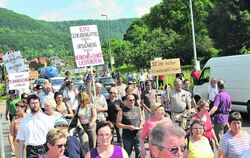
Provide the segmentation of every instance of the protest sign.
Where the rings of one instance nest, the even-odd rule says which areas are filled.
[[[39,76],[38,71],[29,71],[29,79],[38,79]]]
[[[84,26],[74,26],[70,27],[71,36],[74,50],[75,58],[76,63],[77,67],[81,67],[90,66],[100,65],[104,64],[104,62],[101,47],[100,43],[98,30],[96,25],[86,25]]]
[[[9,52],[5,53],[5,55],[3,57],[3,61],[5,66],[8,73],[8,74],[13,73],[22,72],[27,70],[27,68],[26,67],[20,51],[16,51],[14,52]]]
[[[180,73],[181,71],[180,63],[180,59],[179,58],[175,58],[173,59],[169,59],[153,61],[150,62],[151,66],[150,73],[151,74],[155,76],[160,75],[173,74]]]
[[[22,92],[23,92],[28,89],[29,89],[29,73],[28,71],[26,72],[13,73],[9,74],[9,90],[18,90]]]

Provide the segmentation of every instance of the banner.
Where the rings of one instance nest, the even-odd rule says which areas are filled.
[[[167,59],[163,60],[153,61],[150,62],[151,68],[150,74],[152,74],[154,76],[170,74],[174,74],[179,73],[181,72],[180,61],[180,59],[179,58],[176,58],[172,59]]]
[[[23,72],[23,71],[27,71],[27,68],[26,67],[20,51],[16,51],[14,52],[9,52],[5,53],[5,54],[2,58],[8,74],[12,73]]]
[[[20,72],[18,73],[13,73],[9,74],[9,90],[20,90],[18,91],[23,92],[27,90],[28,88],[29,90],[29,72]]]
[[[83,26],[74,26],[70,27],[71,36],[72,40],[75,57],[75,59],[77,67],[93,66],[98,65],[103,65],[104,63],[101,47],[100,43],[98,30],[96,25],[87,25]]]

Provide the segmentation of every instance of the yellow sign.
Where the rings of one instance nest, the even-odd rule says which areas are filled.
[[[38,77],[38,71],[29,71],[29,79],[37,79]]]
[[[172,59],[168,59],[156,61],[152,61],[150,62],[151,68],[150,74],[154,75],[155,76],[159,75],[172,74],[180,73],[181,71],[180,63],[180,59],[179,58],[176,58]]]

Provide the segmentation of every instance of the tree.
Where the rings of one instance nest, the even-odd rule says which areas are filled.
[[[210,15],[208,19],[208,24],[209,34],[215,42],[215,47],[219,49],[220,51],[220,55],[229,55],[240,54],[245,51],[240,51],[243,49],[249,50],[250,46],[250,16],[249,12],[250,8],[250,1],[248,0],[221,0],[215,2],[215,8],[210,13]]]

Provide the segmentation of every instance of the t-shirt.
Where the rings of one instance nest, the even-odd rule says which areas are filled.
[[[156,95],[157,95],[155,90],[152,89],[150,92],[146,90],[143,91],[141,95],[141,100],[143,100],[145,105],[149,108],[152,106],[150,105],[153,105],[156,101]]]
[[[68,156],[70,158],[83,158],[85,156],[85,152],[84,149],[83,149],[81,144],[77,138],[78,137],[72,136],[68,136],[67,139],[66,147],[65,150],[64,155]]]
[[[81,124],[86,124],[90,123],[93,115],[92,113],[92,109],[96,107],[95,106],[94,104],[90,104],[88,107],[84,108],[80,108],[78,113],[79,119]]]
[[[203,136],[202,140],[197,141],[195,142],[191,142],[193,141],[189,140],[188,147],[188,157],[186,158],[214,158],[214,154],[209,143],[208,139],[204,137]]]
[[[122,103],[123,102],[119,99],[114,100],[116,101],[111,102],[109,98],[107,101],[108,107],[108,120],[114,124],[116,123],[117,115],[118,111],[116,110],[116,106],[120,107],[120,108],[124,106]]]
[[[9,114],[12,115],[16,115],[16,111],[15,104],[19,102],[21,99],[19,98],[13,99],[13,100],[9,98],[8,98],[6,102],[6,103],[9,108]]]
[[[95,104],[96,108],[108,108],[107,103],[105,97],[101,94],[95,97]],[[102,112],[97,112],[97,120],[101,122],[102,121],[106,121],[106,119],[105,112],[101,111]]]
[[[145,123],[141,132],[141,137],[144,138],[148,137],[149,140],[149,136],[151,131],[158,123],[165,122],[172,122],[169,118],[165,117],[161,120],[160,121],[156,120],[154,116],[152,116],[152,117],[148,119]]]
[[[220,141],[219,150],[223,152],[225,157],[228,158],[237,158],[241,157],[244,153],[245,152],[249,149],[250,145],[250,137],[248,133],[244,131],[243,132],[243,137],[240,139],[233,136],[229,130],[222,138]]]
[[[224,112],[230,112],[231,108],[231,99],[230,95],[226,92],[224,91],[222,91],[218,93],[215,98],[214,102],[214,106],[217,106],[218,108],[216,112],[215,113],[214,117],[215,123],[226,123],[228,122],[228,118],[229,114]],[[220,111],[220,113],[217,113],[217,111]]]

